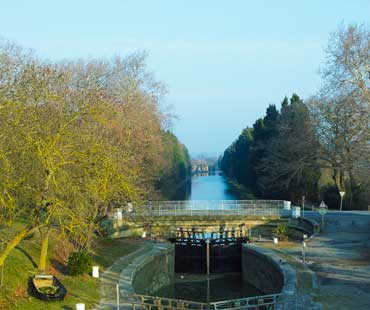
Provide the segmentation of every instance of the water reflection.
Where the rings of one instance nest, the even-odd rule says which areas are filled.
[[[182,279],[180,275],[176,275],[173,283],[160,289],[153,294],[156,296],[185,300],[190,300],[198,302],[212,302],[246,297],[257,296],[261,294],[261,292],[253,286],[247,283],[243,282],[240,274],[223,274],[221,275],[216,275],[211,277],[208,284],[207,276],[186,275]]]

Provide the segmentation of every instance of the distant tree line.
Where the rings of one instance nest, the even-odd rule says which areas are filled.
[[[0,47],[0,224],[1,228],[23,222],[23,228],[7,242],[7,246],[0,255],[0,266],[19,242],[32,231],[38,230],[41,237],[40,269],[45,269],[50,229],[57,229],[80,249],[89,249],[99,229],[100,220],[111,210],[131,202],[136,206],[146,199],[170,199],[177,194],[171,188],[190,180],[190,160],[186,149],[170,131],[171,115],[161,106],[161,99],[165,93],[165,88],[146,67],[145,54],[139,53],[107,60],[86,60],[66,61],[54,63],[40,59],[31,52],[7,42],[1,42]]]
[[[340,26],[331,36],[326,52],[327,60],[322,71],[323,85],[319,93],[304,101],[295,94],[289,100],[285,97],[279,110],[273,105],[268,106],[265,117],[259,119],[250,127],[245,128],[236,141],[226,149],[220,161],[220,166],[225,175],[242,185],[254,196],[260,198],[288,199],[300,204],[303,196],[312,201],[323,199],[333,208],[338,208],[340,199],[339,191],[345,191],[345,208],[350,209],[354,208],[363,209],[370,205],[370,37],[370,29],[363,25]]]
[[[159,176],[158,182],[156,183],[156,187],[160,189],[161,196],[167,199],[176,200],[182,200],[187,198],[191,190],[191,162],[189,153],[185,146],[179,142],[176,136],[169,131],[165,131],[164,134],[164,144],[165,146],[162,158],[167,164],[163,166]]]

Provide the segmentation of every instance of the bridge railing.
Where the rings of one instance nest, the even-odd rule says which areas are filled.
[[[212,200],[207,200],[203,201],[152,201],[148,202],[141,207],[141,214],[148,216],[174,216],[219,215],[260,215],[283,216],[291,216],[291,210],[287,206],[287,202],[280,200],[218,200],[220,201]]]
[[[223,301],[206,303],[182,300],[144,295],[135,294],[133,295],[125,295],[117,294],[121,297],[117,299],[117,309],[122,309],[120,308],[139,310],[145,309],[150,310],[176,310],[180,309],[185,310],[252,310],[264,310],[268,309],[283,310],[290,310],[297,309],[297,295],[295,294],[289,295],[281,293],[279,294],[275,294],[236,299]]]
[[[242,298],[233,300],[229,300],[211,303],[214,310],[242,310],[246,309],[261,310],[265,309],[288,310],[297,310],[297,295],[295,294],[289,295],[281,293],[279,294],[275,294],[258,296],[254,297]]]
[[[124,295],[122,298],[122,302],[118,301],[117,305],[121,306],[125,306],[125,310],[126,309],[144,310],[142,309],[150,310],[180,310],[178,309],[187,310],[214,310],[214,307],[207,303],[198,302],[192,301],[180,300],[168,298],[144,295],[135,294],[130,296]]]

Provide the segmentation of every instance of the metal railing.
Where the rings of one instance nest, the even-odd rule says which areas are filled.
[[[158,297],[151,296],[135,294],[126,298],[124,302],[125,309],[144,310],[142,309],[151,310],[173,310],[177,309],[190,310],[206,310],[213,309],[215,308],[210,308],[211,304],[199,302],[180,300],[168,298]]]
[[[220,215],[261,215],[284,216],[291,216],[291,210],[284,208],[285,204],[283,200],[226,200],[212,201],[207,200],[203,201],[150,201],[140,207],[140,215],[153,216],[173,216]],[[135,212],[129,213],[129,215],[135,216]]]
[[[214,310],[242,310],[246,309],[261,310],[291,310],[296,309],[297,305],[297,295],[275,294],[270,294],[272,295],[267,295],[252,297],[216,302],[212,303]]]
[[[216,302],[206,303],[190,301],[159,297],[135,294],[133,295],[127,295],[122,297],[122,302],[117,301],[117,310],[123,309],[144,310],[175,310],[179,309],[186,310],[292,310],[297,308],[297,295],[274,294],[252,297],[229,300]]]

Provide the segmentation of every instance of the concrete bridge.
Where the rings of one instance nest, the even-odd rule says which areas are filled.
[[[312,223],[298,219],[299,215],[296,208],[291,206],[290,201],[274,200],[225,200],[221,201],[165,201],[149,202],[135,209],[122,210],[118,210],[115,216],[116,220],[113,223],[113,235],[117,237],[127,234],[140,234],[144,231],[149,232],[156,236],[160,236],[164,237],[173,235],[180,227],[184,229],[190,229],[194,228],[198,231],[202,231],[206,233],[217,232],[221,229],[234,229],[241,230],[245,236],[262,235],[271,236],[273,230],[279,223],[285,223],[298,230],[298,234],[306,233],[311,234],[315,228]]]
[[[192,200],[190,201],[150,201],[137,208],[137,210],[123,210],[126,216],[134,217],[137,216],[156,217],[161,216],[172,216],[176,217],[181,216],[221,216],[240,215],[244,216],[248,215],[261,216],[270,216],[289,217],[293,215],[294,207],[292,210],[290,201],[276,200],[198,200],[200,201]]]

